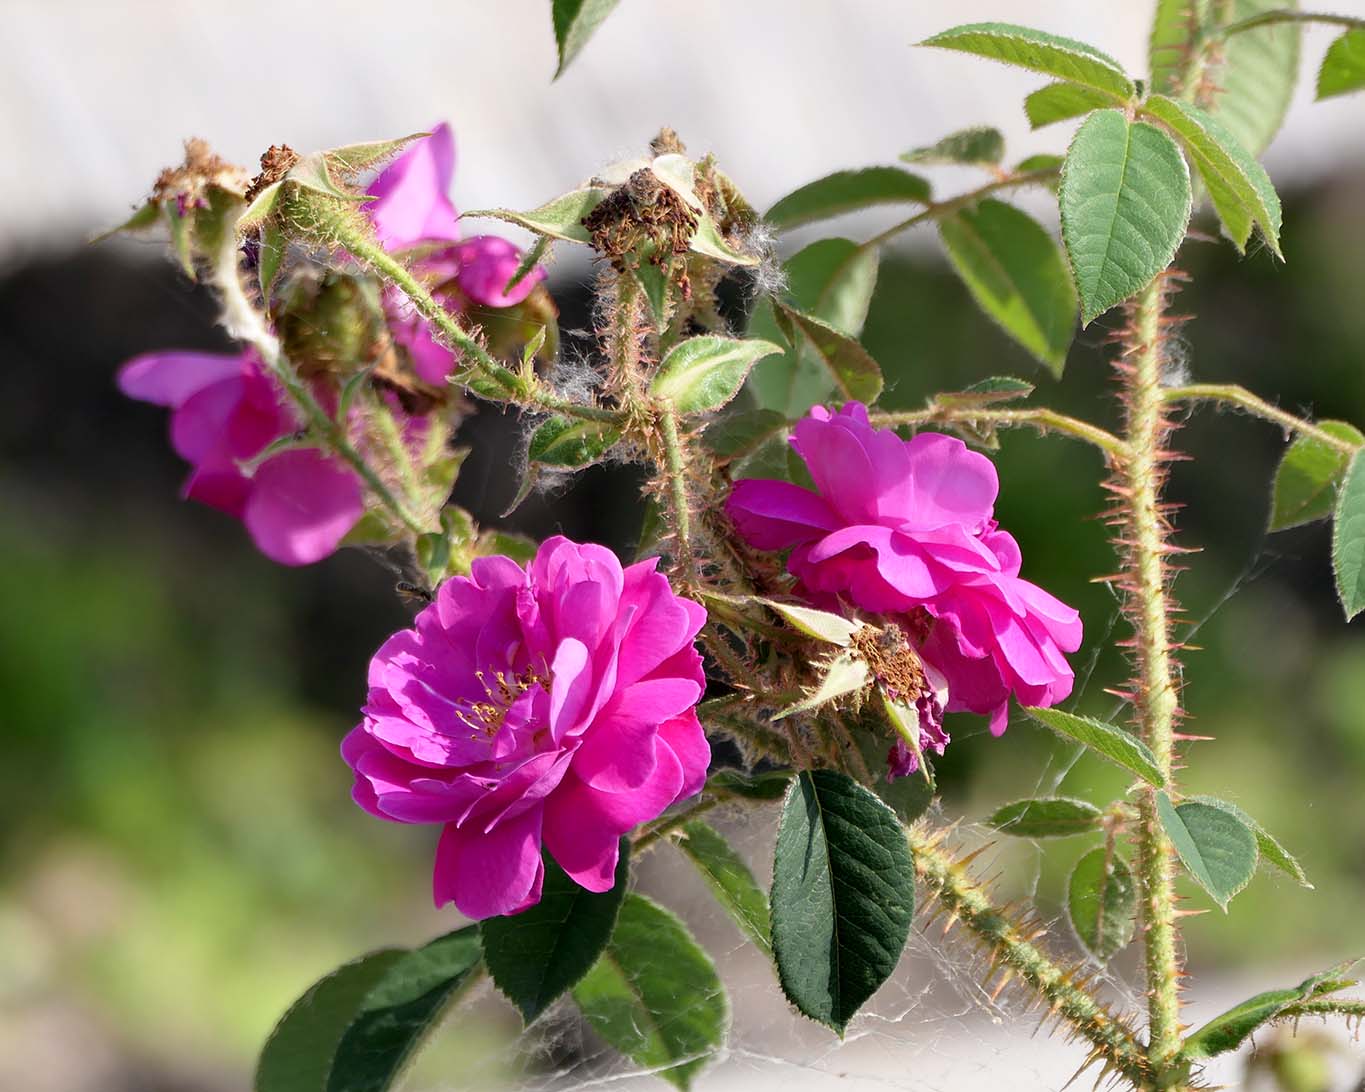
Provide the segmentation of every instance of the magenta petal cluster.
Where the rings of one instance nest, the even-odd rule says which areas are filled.
[[[810,470],[815,492],[781,480],[737,480],[726,508],[741,537],[760,550],[791,550],[787,566],[812,598],[843,600],[865,611],[902,616],[921,658],[948,680],[947,710],[989,714],[992,733],[1004,732],[1010,695],[1027,705],[1050,706],[1068,696],[1074,675],[1063,653],[1076,651],[1083,637],[1079,613],[1020,576],[1021,556],[1016,542],[992,518],[999,482],[992,462],[954,437],[922,432],[907,442],[890,430],[873,428],[863,405],[849,402],[836,415],[819,406],[795,426],[792,445]]]
[[[577,884],[596,893],[612,887],[620,836],[702,788],[711,753],[694,709],[705,683],[694,639],[707,617],[702,607],[675,594],[653,559],[624,569],[609,550],[556,537],[546,541],[525,569],[504,556],[477,559],[469,575],[443,583],[434,602],[382,646],[371,662],[363,721],[344,739],[342,755],[355,772],[354,799],[373,815],[397,822],[442,824],[432,887],[437,906],[451,902],[470,919],[515,913],[539,901],[543,876],[542,846]]]
[[[270,559],[288,565],[307,565],[331,554],[365,511],[361,483],[352,470],[314,449],[284,450],[265,459],[249,471],[244,465],[274,441],[298,430],[298,423],[285,408],[277,385],[265,372],[254,350],[233,354],[215,354],[181,351],[154,352],[130,360],[118,372],[118,385],[125,395],[171,409],[171,445],[192,467],[183,495],[242,519],[258,548]]]
[[[423,279],[437,286],[435,291],[450,310],[457,311],[468,303],[502,309],[522,302],[546,275],[542,267],[535,268],[509,291],[507,285],[520,265],[523,253],[513,244],[498,236],[476,236],[462,241],[455,208],[449,196],[456,163],[454,138],[449,124],[441,123],[427,136],[415,142],[374,180],[367,193],[376,199],[364,205],[381,244],[392,252],[422,247],[425,251],[411,264]],[[433,337],[428,326],[402,294],[393,289],[385,299],[395,337],[406,348],[421,379],[434,385],[446,381],[454,365],[454,355]]]

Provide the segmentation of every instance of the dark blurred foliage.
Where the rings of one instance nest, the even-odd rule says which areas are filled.
[[[429,831],[380,825],[351,807],[336,744],[355,718],[370,652],[410,615],[383,560],[350,550],[307,570],[283,570],[255,553],[241,527],[212,510],[176,501],[184,469],[167,446],[164,413],[120,398],[112,383],[117,364],[148,348],[224,348],[207,294],[184,281],[154,247],[102,245],[15,269],[0,279],[0,597],[0,1060],[74,1025],[106,1052],[87,1050],[96,1085],[47,1073],[50,1088],[234,1087],[272,1020],[315,975],[367,946],[422,939],[450,923],[428,907]],[[1255,965],[1351,955],[1365,939],[1357,908],[1365,887],[1365,646],[1333,602],[1326,525],[1265,537],[1269,483],[1285,437],[1262,422],[1203,409],[1181,427],[1175,442],[1194,457],[1172,471],[1182,544],[1201,548],[1176,586],[1202,650],[1187,652],[1189,730],[1218,740],[1194,746],[1184,783],[1240,802],[1302,856],[1318,892],[1263,877],[1235,902],[1229,919],[1198,918],[1190,934],[1195,960]],[[1365,221],[1359,176],[1287,200],[1284,269],[1266,252],[1239,259],[1226,244],[1189,243],[1179,261],[1192,278],[1176,305],[1194,316],[1173,361],[1201,381],[1238,381],[1292,409],[1365,423]],[[1116,426],[1106,339],[1115,315],[1080,333],[1061,384],[1042,373],[974,308],[960,284],[935,258],[915,254],[886,260],[864,338],[891,380],[886,405],[907,406],[990,375],[1017,374],[1038,383],[1037,401]],[[1115,567],[1103,524],[1100,456],[1065,438],[1002,434],[1000,519],[1024,547],[1025,574],[1083,610],[1091,638],[1076,662],[1088,674],[1090,650],[1123,629],[1103,575]],[[520,427],[507,415],[484,409],[461,434],[472,449],[455,496],[481,519],[544,535],[556,530],[628,551],[639,529],[634,474],[620,468],[593,470],[556,495],[537,495],[509,522],[498,515],[512,497]],[[959,718],[940,775],[953,810],[977,816],[1060,775],[1066,750],[1023,723],[995,742],[973,718]],[[1049,913],[1082,846],[1066,842],[1025,859],[1008,883],[1033,886]],[[1076,707],[1100,715],[1122,715],[1104,689],[1123,683],[1125,667],[1113,650],[1099,654]],[[1105,802],[1125,787],[1114,771],[1082,758],[1061,790]],[[567,330],[588,325],[581,286],[556,285]]]

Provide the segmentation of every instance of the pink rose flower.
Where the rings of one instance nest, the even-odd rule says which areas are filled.
[[[505,308],[521,303],[547,274],[538,266],[509,291],[505,288],[521,262],[522,252],[514,244],[498,236],[477,236],[461,242],[456,211],[448,195],[457,159],[451,126],[443,122],[428,136],[414,143],[376,178],[367,192],[376,199],[365,206],[381,245],[391,251],[432,247],[413,262],[413,270],[424,280],[436,286],[434,292],[454,314],[471,302],[484,307]],[[456,364],[452,352],[434,338],[427,323],[400,292],[390,289],[384,298],[396,340],[408,350],[416,372],[426,383],[443,384]]]
[[[809,469],[816,488],[814,492],[784,481],[751,479],[736,481],[726,509],[742,538],[761,550],[790,550],[787,566],[814,600],[846,601],[865,611],[897,616],[924,665],[947,680],[946,710],[989,714],[992,734],[1000,735],[1007,723],[1009,696],[1032,706],[1051,706],[1070,694],[1074,675],[1063,653],[1076,651],[1083,637],[1079,613],[1020,576],[1021,556],[1015,540],[992,519],[999,482],[992,462],[957,439],[925,432],[906,442],[890,430],[871,427],[865,406],[848,402],[837,415],[817,406],[795,427],[792,444]],[[940,753],[947,738],[934,711],[921,708],[921,738]]]
[[[469,576],[447,580],[413,626],[390,637],[371,661],[364,718],[342,743],[342,756],[355,771],[354,800],[372,815],[395,822],[443,824],[435,862],[433,892],[437,906],[451,902],[470,919],[515,913],[539,901],[543,876],[542,846],[577,884],[597,893],[613,886],[620,836],[702,788],[711,753],[694,709],[705,687],[701,659],[692,642],[707,617],[702,607],[675,594],[653,559],[623,569],[610,550],[557,537],[545,541],[525,570],[505,556],[476,559]]]
[[[284,406],[280,392],[252,349],[236,354],[214,354],[171,350],[138,356],[119,369],[117,382],[124,395],[171,409],[171,445],[192,467],[183,495],[241,519],[261,552],[273,560],[286,565],[307,565],[331,554],[364,512],[364,499],[359,478],[348,468],[316,450],[298,449],[276,453],[247,474],[241,466],[272,442],[299,429],[299,424]]]

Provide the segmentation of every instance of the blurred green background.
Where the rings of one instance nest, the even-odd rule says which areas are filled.
[[[242,528],[218,513],[176,500],[183,469],[166,444],[163,412],[119,398],[112,377],[119,362],[150,347],[220,347],[209,299],[162,263],[156,248],[111,246],[52,256],[11,270],[0,282],[0,570],[0,1074],[21,1055],[45,1059],[43,1081],[26,1089],[206,1090],[241,1088],[264,1035],[292,998],[329,967],[370,946],[417,941],[451,926],[453,916],[430,909],[429,870],[434,831],[378,824],[353,807],[336,745],[355,720],[370,652],[410,615],[383,563],[352,550],[306,570],[282,570],[254,552]],[[1199,410],[1175,438],[1195,458],[1173,469],[1182,545],[1200,547],[1176,587],[1202,650],[1185,655],[1190,731],[1217,739],[1194,746],[1183,784],[1240,802],[1302,858],[1316,893],[1264,874],[1222,915],[1194,919],[1188,933],[1196,968],[1332,962],[1360,949],[1365,878],[1365,646],[1359,626],[1344,625],[1332,594],[1325,525],[1265,536],[1269,481],[1286,438],[1246,416]],[[1365,423],[1365,177],[1355,174],[1286,197],[1285,268],[1263,252],[1240,260],[1227,245],[1189,243],[1179,262],[1193,277],[1176,306],[1198,317],[1182,335],[1190,372],[1201,381],[1239,381],[1291,408]],[[888,406],[908,406],[989,375],[1018,374],[1039,383],[1035,400],[1113,424],[1106,339],[1112,315],[1079,334],[1063,382],[1052,382],[982,316],[931,248],[887,255],[863,340],[888,372]],[[1002,435],[1000,520],[1023,544],[1026,575],[1082,609],[1089,630],[1080,670],[1115,627],[1115,598],[1095,577],[1110,571],[1097,454],[1066,439]],[[941,770],[948,811],[978,817],[1058,776],[1066,750],[1018,721],[997,741],[975,719],[959,717]],[[557,528],[629,551],[639,525],[636,505],[619,477],[598,470],[558,497],[533,499],[514,524],[539,535]],[[488,411],[466,429],[475,450],[460,482],[458,499],[495,524],[515,485],[505,469],[520,434],[515,420]],[[1040,858],[1029,850],[1007,885],[1032,886],[1050,915],[1081,844],[1062,841]],[[1076,709],[1110,716],[1125,668],[1112,652],[1099,651]],[[1122,778],[1083,758],[1060,788],[1103,803],[1123,789]],[[581,284],[555,283],[567,326],[586,323]],[[488,1036],[512,1027],[493,1014]]]

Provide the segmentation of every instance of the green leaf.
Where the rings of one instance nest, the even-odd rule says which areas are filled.
[[[914,774],[888,780],[885,774],[894,737],[887,718],[893,715],[893,703],[879,700],[869,703],[860,716],[845,717],[854,741],[867,767],[874,777],[870,789],[893,811],[903,824],[911,824],[928,811],[936,795],[936,785],[931,767],[926,760]]]
[[[459,990],[470,983],[479,964],[480,950],[477,926],[468,926],[402,955],[371,988],[337,1046],[325,1092],[386,1092]]]
[[[1165,779],[1150,749],[1137,737],[1117,726],[1091,718],[1068,713],[1052,708],[1024,708],[1023,712],[1035,720],[1063,736],[1081,743],[1103,757],[1128,770],[1155,787],[1164,787]]]
[[[622,839],[613,886],[603,893],[591,893],[572,880],[548,854],[543,854],[545,871],[541,900],[534,906],[516,915],[488,918],[480,927],[484,961],[495,984],[521,1012],[524,1022],[529,1025],[562,995],[580,981],[600,957],[611,936],[629,879],[629,840]]]
[[[771,956],[770,915],[767,896],[757,885],[749,868],[719,832],[705,822],[693,820],[683,826],[682,836],[675,844],[695,865],[717,900],[754,944],[767,955]]]
[[[838,171],[799,188],[774,204],[763,219],[781,232],[805,224],[880,205],[912,203],[928,204],[931,194],[930,184],[924,179],[897,167],[876,166],[862,169]]]
[[[1103,814],[1097,807],[1083,800],[1061,797],[1024,799],[1002,806],[988,820],[989,824],[1003,833],[1024,838],[1059,837],[1090,832],[1101,829]]]
[[[988,406],[1027,398],[1035,389],[1032,384],[1014,377],[996,376],[979,381],[959,391],[943,392],[935,396],[935,402],[943,405],[957,407]]]
[[[849,1020],[895,969],[907,939],[914,908],[914,868],[904,831],[891,810],[868,790],[842,774],[827,769],[799,773],[786,799],[777,839],[771,897],[773,945],[781,984],[787,997],[805,1015],[843,1033]]]
[[[493,218],[516,224],[543,236],[581,243],[590,243],[591,237],[582,222],[610,192],[609,188],[589,186],[567,193],[538,208],[526,211],[502,209],[477,210],[464,213],[463,218]]]
[[[718,458],[728,461],[742,458],[752,453],[786,427],[789,421],[784,414],[770,409],[759,409],[729,414],[711,423],[705,430],[704,439],[707,446]]]
[[[552,416],[539,425],[532,434],[528,446],[528,461],[566,469],[580,469],[596,463],[621,437],[620,431],[605,422],[585,420],[560,416]]]
[[[1188,169],[1178,147],[1163,131],[1144,123],[1130,123],[1120,111],[1109,109],[1095,112],[1082,124],[1071,145],[1062,174],[1059,193],[1063,237],[1080,296],[1084,324],[1135,294],[1168,266],[1184,236],[1190,213],[1191,191]]]
[[[1078,301],[1064,254],[1046,230],[1023,211],[1003,202],[987,199],[940,220],[940,234],[952,264],[980,307],[1028,352],[1060,378],[1075,327]]]
[[[1234,1050],[1259,1027],[1272,1020],[1286,1008],[1294,1004],[1331,993],[1355,984],[1347,978],[1357,961],[1345,962],[1306,979],[1295,987],[1262,992],[1221,1014],[1188,1036],[1182,1049],[1182,1055],[1192,1059],[1208,1058]]]
[[[1283,259],[1279,241],[1281,210],[1279,199],[1266,171],[1237,141],[1235,136],[1213,116],[1197,107],[1179,100],[1158,95],[1150,98],[1143,108],[1145,112],[1170,127],[1185,144],[1204,182],[1225,229],[1239,251],[1244,250],[1253,222],[1277,256]]]
[[[1214,797],[1199,795],[1187,798],[1192,801],[1223,809],[1236,817],[1254,833],[1261,862],[1272,864],[1305,888],[1313,889],[1314,885],[1308,881],[1306,874],[1297,860],[1271,835],[1254,819],[1235,805]]]
[[[314,984],[291,1006],[272,1031],[258,1062],[253,1085],[255,1092],[320,1092],[325,1086],[337,1046],[368,993],[407,952],[400,949],[386,949],[371,953],[344,965]]]
[[[1360,90],[1365,88],[1365,28],[1356,27],[1347,31],[1333,42],[1326,53],[1318,74],[1316,86],[1316,98],[1320,100]]]
[[[801,700],[782,709],[771,718],[775,721],[800,713],[808,712],[864,689],[872,679],[865,659],[845,652],[824,666],[820,681],[816,688]]]
[[[1323,519],[1331,515],[1337,488],[1350,461],[1350,456],[1312,437],[1300,436],[1289,446],[1276,472],[1269,529],[1275,531]],[[1317,421],[1318,428],[1352,444],[1365,445],[1365,435],[1349,423],[1332,420]]]
[[[1111,105],[1111,99],[1105,94],[1075,83],[1059,82],[1045,86],[1027,96],[1024,105],[1026,115],[1032,128],[1036,129],[1086,114],[1098,109]]]
[[[724,769],[711,773],[706,785],[709,791],[753,801],[775,801],[784,798],[792,775],[786,771],[777,770],[752,773],[730,769]]]
[[[329,162],[330,152],[312,152],[298,159],[285,176],[286,180],[300,187],[333,199],[349,203],[366,203],[376,198],[339,185],[333,176]]]
[[[1137,905],[1137,890],[1134,877],[1127,863],[1120,857],[1101,847],[1087,852],[1075,865],[1068,883],[1068,914],[1077,936],[1088,951],[1101,962],[1106,962],[1131,941],[1134,934]]]
[[[558,79],[576,57],[599,26],[615,8],[617,0],[552,0],[552,20],[558,52],[558,64],[554,78]]]
[[[1148,53],[1151,93],[1178,93],[1182,67],[1188,55],[1194,16],[1192,0],[1157,0],[1152,29],[1149,38]]]
[[[1358,452],[1351,460],[1343,483],[1338,492],[1334,511],[1332,557],[1337,592],[1348,621],[1365,609],[1365,461]]]
[[[1135,97],[1136,88],[1115,59],[1084,43],[1020,26],[1002,23],[979,23],[957,27],[931,37],[920,44],[963,51],[1043,73],[1101,91],[1123,103]]]
[[[968,128],[948,135],[933,145],[919,148],[904,153],[900,158],[908,163],[997,166],[1004,156],[1004,136],[997,128],[981,126]]]
[[[321,153],[328,168],[346,176],[377,168],[383,165],[414,141],[430,136],[430,132],[417,132],[396,139],[352,144],[331,149]]]
[[[1164,827],[1189,875],[1206,891],[1225,912],[1229,901],[1246,886],[1254,873],[1258,857],[1258,846],[1253,832],[1228,808],[1197,801],[1186,801],[1176,806],[1164,791],[1157,796],[1158,814]]]
[[[780,346],[768,341],[704,335],[687,339],[674,346],[664,358],[649,388],[653,395],[671,402],[678,413],[685,415],[711,412],[721,408],[734,398],[756,361],[782,351]]]
[[[777,323],[788,343],[808,345],[828,374],[841,400],[853,400],[871,404],[879,397],[884,385],[880,366],[857,340],[815,316],[778,303],[774,311]]]
[[[723,1041],[729,1017],[728,999],[713,964],[679,919],[642,895],[631,893],[625,897],[612,938],[604,954],[573,991],[574,1000],[594,1030],[616,1050],[683,1090]]]
[[[282,229],[271,220],[261,226],[259,246],[258,279],[264,301],[268,307],[288,246],[288,240]]]
[[[689,242],[689,249],[694,253],[733,265],[746,266],[755,266],[759,264],[759,258],[756,254],[744,253],[734,248],[721,234],[714,220],[709,213],[704,212],[699,215],[696,227]]]
[[[1059,171],[1066,159],[1062,156],[1051,154],[1037,154],[1026,157],[1014,166],[1015,173],[1020,174],[1044,171]]]
[[[788,282],[786,301],[799,310],[809,313],[850,337],[856,337],[863,327],[878,276],[879,249],[863,247],[845,239],[834,238],[816,241],[783,263]],[[756,365],[748,386],[762,407],[778,410],[795,419],[836,390],[836,383],[825,364],[805,339],[797,339],[783,356],[770,358]],[[787,337],[776,319],[773,302],[765,299],[755,310],[749,329],[750,336],[780,339]]]
[[[862,623],[850,620],[840,615],[795,604],[786,603],[759,597],[757,601],[767,606],[800,632],[817,640],[844,647],[849,645],[854,634],[862,628]]]

